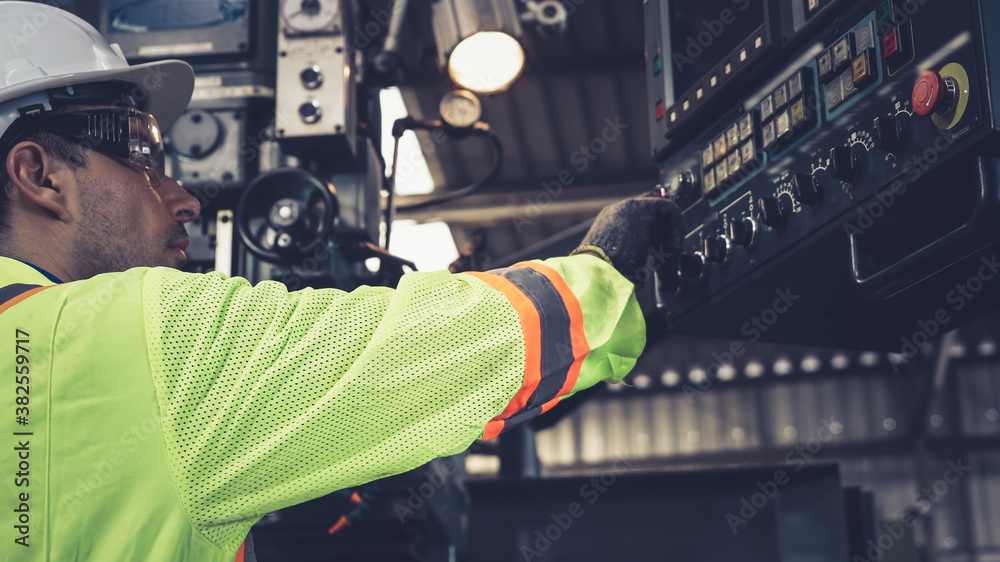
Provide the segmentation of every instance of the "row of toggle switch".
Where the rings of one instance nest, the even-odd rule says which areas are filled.
[[[731,258],[734,246],[753,247],[759,239],[762,224],[773,229],[780,229],[786,226],[793,202],[790,196],[784,195],[759,197],[756,202],[756,216],[737,219],[730,222],[726,234],[707,237],[703,241],[702,251],[681,255],[678,266],[678,273],[681,278],[692,280],[701,280],[707,272],[709,263],[725,264]],[[861,154],[847,147],[836,147],[831,149],[829,171],[835,179],[846,182],[853,182],[858,178],[863,163]],[[893,117],[881,117],[874,120],[874,139],[876,147],[887,152],[896,152],[902,148],[905,137],[905,132],[902,122]],[[809,174],[794,174],[791,179],[791,195],[802,205],[817,206],[822,200],[822,185],[818,178]]]
[[[762,225],[778,230],[786,226],[795,201],[803,205],[815,206],[823,201],[823,193],[820,179],[810,174],[794,174],[791,179],[791,193],[760,197],[755,201],[755,217],[742,217],[729,222],[726,233],[703,238],[701,250],[680,255],[677,262],[677,272],[670,284],[675,290],[680,288],[680,279],[698,281],[705,277],[712,262],[723,266],[731,259],[735,245],[750,249],[759,241]],[[957,79],[952,76],[943,76],[935,71],[929,70],[922,73],[913,88],[912,102],[915,113],[920,116],[951,114],[959,104],[960,90]],[[882,116],[874,119],[872,136],[874,148],[893,154],[901,152],[906,142],[906,130],[902,121],[896,117]],[[864,163],[862,153],[846,146],[831,148],[827,170],[833,178],[842,182],[853,183],[859,179]],[[676,196],[697,191],[697,182],[693,174],[689,172],[680,176]]]
[[[728,225],[726,234],[707,237],[703,240],[703,247],[701,251],[682,255],[679,262],[678,273],[681,278],[692,280],[700,280],[705,274],[709,263],[726,264],[731,257],[735,245],[750,249],[760,240],[761,224],[773,228],[782,228],[787,222],[788,215],[791,211],[792,201],[785,194],[777,197],[762,197],[757,200],[756,208],[757,212],[756,217],[745,217],[732,220]],[[808,174],[797,174],[792,177],[792,194],[801,204],[816,205],[822,201],[822,187],[818,179]]]

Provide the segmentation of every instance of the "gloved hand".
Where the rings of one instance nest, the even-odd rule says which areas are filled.
[[[607,258],[615,268],[627,278],[633,280],[640,269],[645,266],[650,250],[654,250],[654,262],[659,255],[661,262],[664,257],[673,255],[680,249],[684,236],[684,229],[681,211],[672,199],[650,194],[624,200],[609,206],[601,211],[579,247],[571,255],[589,252]],[[654,269],[662,264],[654,263]]]

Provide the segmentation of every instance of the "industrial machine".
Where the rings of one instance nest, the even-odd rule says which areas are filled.
[[[660,163],[661,185],[683,207],[687,234],[682,253],[660,260],[659,310],[672,331],[754,342],[758,340],[889,351],[910,357],[927,341],[999,305],[1000,287],[990,283],[996,273],[1000,186],[995,80],[990,79],[999,62],[996,42],[984,23],[1000,17],[996,4],[984,1],[888,0],[851,2],[832,0],[718,0],[694,3],[671,0],[647,0],[644,5],[652,155]]]
[[[167,172],[200,200],[202,215],[189,225],[188,271],[216,271],[257,281],[268,279],[284,283],[291,291],[310,287],[352,290],[361,285],[394,285],[415,266],[379,247],[385,163],[380,153],[378,89],[361,80],[365,44],[373,37],[357,37],[371,12],[353,0],[190,0],[180,5],[172,0],[103,0],[81,11],[133,62],[177,57],[190,63],[196,72],[195,92],[188,110],[166,134]],[[411,472],[351,490],[343,490],[305,504],[267,515],[253,530],[258,557],[269,560],[327,558],[334,551],[344,560],[358,555],[370,560],[376,550],[389,559],[446,559],[461,539],[459,522],[467,501],[459,482],[464,470],[459,461],[445,458]],[[427,481],[437,482],[432,498],[409,499],[410,491]],[[395,506],[401,502],[410,512],[401,517]],[[149,80],[169,80],[170,76],[151,76]]]
[[[982,21],[1000,17],[1000,7],[986,0],[644,0],[652,158],[660,163],[660,188],[677,199],[683,210],[688,233],[681,254],[657,254],[656,308],[672,331],[717,337],[880,349],[902,352],[999,304],[996,221],[1000,218],[1000,167],[991,68],[1000,62]],[[407,2],[399,0],[380,12],[357,0],[192,0],[180,11],[172,0],[100,0],[94,23],[133,60],[183,57],[197,70],[196,92],[189,110],[168,134],[169,172],[202,200],[203,217],[191,226],[190,269],[282,281],[291,289],[395,283],[411,265],[378,249],[382,219],[391,223],[392,196],[379,152],[377,89],[406,63],[399,44]],[[534,466],[534,440],[512,434],[494,451],[504,458],[499,481],[467,482],[462,457],[446,459],[358,490],[344,491],[265,517],[253,531],[261,560],[358,559],[371,560],[658,559],[670,551],[685,559],[797,559],[843,560],[862,551],[872,532],[870,496],[843,489],[835,467],[810,467],[782,482],[773,469],[625,476],[531,481],[531,469],[509,471],[511,457]],[[429,6],[439,65],[461,89],[444,94],[440,122],[400,121],[394,134],[417,128],[449,131],[442,138],[482,135],[480,95],[503,91],[522,74],[524,60],[494,81],[461,80],[462,45],[475,29],[519,35],[529,26],[548,36],[566,28],[572,1],[435,0]],[[453,197],[467,195],[497,175],[495,170]],[[496,137],[495,167],[503,160]],[[619,483],[606,494],[607,478]]]
[[[89,14],[97,27],[133,61],[180,57],[190,63],[196,71],[196,87],[190,107],[165,136],[168,153],[167,172],[198,197],[204,212],[191,226],[188,268],[193,271],[219,271],[255,280],[279,279],[295,289],[306,286],[352,288],[362,284],[382,284],[400,275],[399,260],[385,259],[394,269],[385,276],[362,263],[372,256],[377,257],[380,217],[381,157],[371,151],[368,138],[358,138],[358,130],[378,131],[378,112],[370,110],[378,93],[362,93],[357,65],[361,58],[349,42],[354,2],[338,0],[287,0],[279,3],[238,0],[194,0],[181,8],[169,1],[102,0]],[[273,171],[286,169],[276,189]]]
[[[273,17],[255,3],[242,0],[187,3],[184,10],[176,10],[176,3],[159,1],[137,2],[118,0],[100,0],[96,25],[109,40],[117,42],[130,60],[143,61],[167,58],[184,58],[196,69],[196,88],[188,110],[168,133],[166,140],[170,149],[168,173],[187,188],[200,194],[205,203],[221,197],[228,205],[261,169],[261,154],[267,157],[272,135],[270,131],[275,93],[276,45],[274,41],[260,41],[262,37],[274,37],[276,24]],[[150,80],[170,80],[169,76],[151,76]]]
[[[794,470],[768,468],[641,475],[624,474],[629,459],[619,459],[603,472],[589,477],[547,479],[522,482],[515,488],[505,481],[470,482],[467,486],[471,500],[469,539],[470,560],[493,562],[518,560],[588,561],[607,560],[746,560],[840,562],[865,551],[866,541],[873,540],[870,498],[856,489],[842,488],[838,467],[826,465]]]

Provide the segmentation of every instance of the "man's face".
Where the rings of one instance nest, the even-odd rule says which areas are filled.
[[[89,150],[87,167],[76,171],[78,208],[73,250],[77,271],[82,279],[102,273],[124,271],[133,267],[154,266],[182,267],[185,263],[188,237],[183,224],[197,217],[200,210],[200,203],[171,178],[165,176],[158,187],[153,186],[143,168],[125,160]]]

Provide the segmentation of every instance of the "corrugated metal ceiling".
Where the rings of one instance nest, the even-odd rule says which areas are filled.
[[[529,59],[525,74],[507,91],[483,99],[484,117],[505,146],[505,162],[497,180],[478,194],[458,202],[400,217],[426,221],[442,218],[449,223],[461,248],[472,231],[484,230],[488,238],[488,261],[496,261],[593,217],[604,204],[653,188],[658,172],[649,152],[642,30],[642,6],[639,0],[585,0],[577,6],[573,1],[564,3],[571,8],[567,32],[554,36],[542,36],[529,26],[523,39]],[[438,101],[452,86],[434,64],[429,2],[417,0],[411,9],[405,44],[410,46],[407,77],[402,87],[408,110],[419,119],[438,119]],[[493,158],[488,143],[481,139],[445,142],[425,152],[438,194],[469,185],[485,174]],[[561,173],[573,183],[554,197],[541,184],[558,180]],[[597,150],[588,159],[581,148],[592,144]],[[400,204],[419,201],[422,197],[401,198]]]

